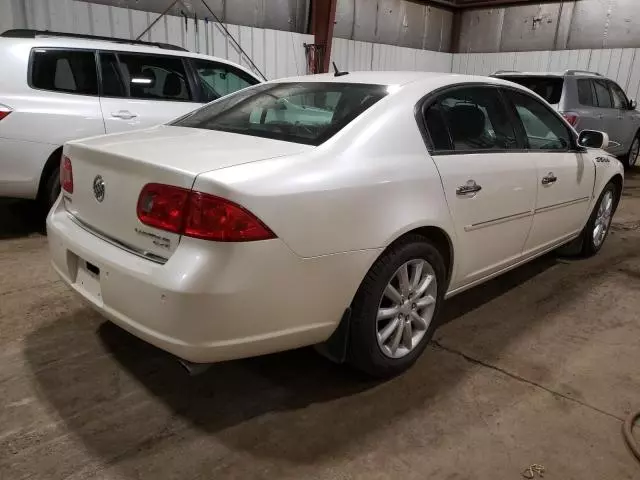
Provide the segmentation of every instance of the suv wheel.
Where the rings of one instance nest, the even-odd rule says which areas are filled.
[[[640,160],[640,132],[634,139],[628,155],[623,163],[624,163],[626,168],[632,168],[638,164]]]
[[[43,209],[47,212],[49,211],[57,199],[61,191],[59,167],[56,167],[49,175],[45,181],[41,195],[40,202]]]
[[[441,254],[426,238],[416,235],[410,235],[392,247],[379,258],[367,274],[352,303],[352,319],[348,358],[351,365],[374,377],[387,377],[399,374],[409,368],[422,353],[436,328],[436,316],[443,301],[446,284],[446,276],[444,262]]]

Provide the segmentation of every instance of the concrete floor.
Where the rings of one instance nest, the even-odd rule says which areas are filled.
[[[0,254],[0,479],[99,479],[303,479],[519,479],[524,468],[536,462],[546,467],[545,479],[640,479],[640,467],[625,448],[620,433],[622,419],[640,403],[640,171],[631,176],[611,235],[600,255],[588,260],[568,260],[550,255],[451,300],[444,309],[444,324],[421,359],[407,374],[385,383],[374,384],[321,358],[309,349],[217,365],[201,376],[190,377],[166,354],[137,340],[84,307],[56,277],[48,265],[46,238],[19,219],[29,215],[29,205],[12,204],[1,206]]]

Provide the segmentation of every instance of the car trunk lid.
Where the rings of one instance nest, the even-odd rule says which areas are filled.
[[[249,137],[232,133],[178,127],[162,126],[140,131],[91,138],[69,143],[65,149],[65,155],[71,160],[73,180],[73,193],[63,192],[65,207],[82,226],[111,241],[151,259],[168,259],[178,246],[180,235],[145,225],[138,219],[136,207],[141,190],[147,183],[159,183],[190,189],[199,174],[218,169],[265,159],[296,154],[313,148],[306,145],[263,138]]]

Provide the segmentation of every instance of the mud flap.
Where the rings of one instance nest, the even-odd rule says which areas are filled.
[[[350,307],[345,310],[338,326],[332,335],[323,343],[315,345],[316,351],[333,362],[340,364],[346,362],[350,329],[351,308]]]

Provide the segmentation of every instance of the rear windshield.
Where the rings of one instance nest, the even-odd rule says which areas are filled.
[[[564,79],[560,77],[528,76],[500,76],[500,78],[519,84],[531,90],[542,97],[544,99],[550,104],[555,104],[559,103],[562,95]]]
[[[173,122],[172,125],[230,132],[312,145],[319,145],[332,136],[363,112],[387,94],[387,88],[381,85],[317,82],[261,84],[229,95]]]

